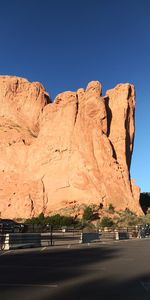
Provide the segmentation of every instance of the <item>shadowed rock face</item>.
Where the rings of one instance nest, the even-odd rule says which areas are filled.
[[[75,210],[82,204],[93,204],[106,206],[112,203],[117,210],[128,208],[137,213],[141,213],[139,202],[139,190],[130,179],[130,165],[133,147],[134,133],[134,123],[135,93],[133,85],[128,84],[120,84],[107,92],[105,97],[102,97],[101,84],[97,81],[90,82],[85,90],[80,89],[76,92],[65,92],[58,95],[52,104],[42,84],[35,82],[31,83],[25,79],[7,76],[0,76],[0,207],[1,217],[24,218],[35,216],[42,212],[46,214],[69,207]]]

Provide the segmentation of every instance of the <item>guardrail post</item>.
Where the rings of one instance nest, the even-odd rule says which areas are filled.
[[[117,231],[115,231],[115,239],[118,240],[119,240],[119,232]]]
[[[81,232],[79,243],[83,243],[83,232]]]

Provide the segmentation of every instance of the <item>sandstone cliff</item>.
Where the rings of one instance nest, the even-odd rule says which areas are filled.
[[[117,210],[128,208],[137,213],[141,213],[139,202],[139,190],[130,179],[130,165],[133,147],[134,135],[134,123],[135,95],[134,86],[128,83],[117,85],[114,89],[107,91],[106,96],[102,96],[101,84],[97,81],[90,82],[85,90],[80,88],[76,93],[70,91],[59,94],[52,104],[48,95],[41,84],[36,82],[31,83],[25,79],[7,76],[0,76],[0,209],[1,217],[24,218],[38,215],[42,212],[48,214],[63,208],[70,208],[76,212],[82,204],[94,204],[106,207],[111,203]]]

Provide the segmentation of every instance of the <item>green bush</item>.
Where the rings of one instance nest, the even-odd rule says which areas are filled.
[[[113,203],[110,203],[108,209],[109,214],[110,213],[114,213],[115,211],[115,209],[113,205],[111,204]]]
[[[28,219],[24,222],[28,224],[39,225],[44,225],[45,223],[45,218],[43,213],[40,214],[40,215],[36,217],[32,217],[31,219]]]
[[[131,211],[127,208],[123,211],[120,211],[119,213],[119,217],[115,218],[115,222],[117,227],[122,227],[135,226],[139,224],[140,223],[140,219],[135,213]]]
[[[136,216],[136,214],[129,209],[127,207],[124,212],[124,214],[125,214],[129,216]]]
[[[114,224],[113,220],[112,219],[112,218],[107,217],[103,217],[100,223],[100,226],[103,227],[112,227]]]
[[[147,213],[145,213],[147,214],[141,217],[140,218],[140,223],[142,224],[146,223],[150,224],[150,212],[149,209]]]
[[[63,216],[59,214],[58,214],[51,216],[46,216],[46,218],[42,212],[38,217],[34,217],[25,221],[25,223],[30,224],[34,224],[43,226],[44,225],[48,224],[56,226],[74,226],[79,224],[79,221],[70,216]]]
[[[68,216],[62,216],[58,214],[55,215],[47,217],[47,219],[46,223],[48,223],[52,225],[61,226],[70,226],[75,225],[77,221],[72,217]]]

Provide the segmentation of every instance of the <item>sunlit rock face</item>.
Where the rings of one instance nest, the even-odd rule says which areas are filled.
[[[128,208],[141,215],[139,203],[139,190],[130,179],[130,165],[133,147],[134,135],[134,123],[135,95],[134,86],[128,83],[119,85],[108,91],[103,98],[101,84],[97,81],[90,82],[85,90],[81,88],[75,92],[67,91],[58,95],[53,103],[42,85],[37,82],[31,83],[25,79],[13,76],[0,76],[0,213],[1,217],[18,218],[25,218],[36,216],[42,212],[46,215],[69,207],[74,213],[83,204],[91,204],[107,206],[111,203],[117,210]]]

